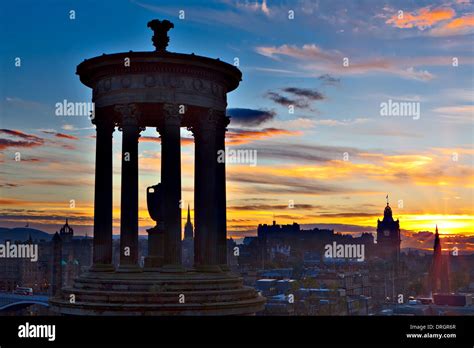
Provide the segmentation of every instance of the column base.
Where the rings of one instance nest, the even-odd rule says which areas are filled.
[[[167,264],[169,265],[164,265],[160,270],[161,272],[168,273],[182,273],[186,272],[186,270],[182,265],[176,264]]]
[[[118,270],[117,268],[116,272],[121,273],[138,273],[143,271],[144,270],[137,265],[119,265]]]
[[[96,263],[98,264],[93,264],[89,269],[90,272],[113,272],[115,271],[115,267],[111,264],[102,264]]]
[[[220,265],[195,265],[194,267],[197,272],[212,273],[221,273],[224,271],[218,266]]]

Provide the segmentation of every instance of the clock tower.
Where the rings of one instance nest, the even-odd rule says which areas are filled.
[[[400,233],[399,220],[394,221],[392,214],[392,210],[389,204],[387,195],[387,204],[384,210],[384,216],[382,221],[378,220],[377,225],[377,243],[378,255],[382,258],[388,261],[394,261],[398,265],[400,258],[400,248],[401,240]]]

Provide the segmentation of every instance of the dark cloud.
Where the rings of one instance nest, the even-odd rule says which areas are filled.
[[[50,186],[59,186],[70,187],[71,183],[70,179],[52,178],[48,179],[39,179],[29,180],[28,183],[29,185]],[[93,182],[85,179],[78,180],[76,179],[73,184],[77,187],[84,185],[85,186],[89,186],[93,185]]]
[[[13,188],[18,187],[21,185],[10,183],[0,183],[0,187],[5,188]]]
[[[284,92],[292,94],[299,97],[303,97],[308,99],[312,101],[321,100],[325,99],[324,95],[319,92],[319,91],[311,89],[306,88],[288,87],[283,89]]]
[[[355,156],[361,152],[360,149],[349,147],[314,145],[300,144],[287,142],[283,143],[274,141],[263,144],[258,144],[255,148],[258,152],[259,158],[267,158],[283,160],[318,162],[325,162],[337,159],[341,159],[344,153],[347,152],[354,156]]]
[[[366,212],[348,212],[344,213],[325,213],[313,215],[310,217],[332,217],[330,218],[338,217],[342,218],[351,217],[372,217],[376,218],[380,216],[380,214],[375,212],[374,213]]]
[[[232,123],[241,125],[250,126],[256,126],[260,125],[265,122],[272,120],[275,116],[275,112],[267,110],[261,110],[242,108],[227,108],[227,113],[231,118]]]
[[[3,150],[12,147],[17,147],[15,148],[22,147],[32,147],[42,145],[38,143],[25,141],[17,140],[6,139],[0,138],[0,150]]]
[[[39,158],[22,158],[21,160],[24,162],[44,162],[44,160]]]
[[[261,204],[255,204],[255,205],[233,206],[229,206],[228,209],[241,211],[254,210],[269,210],[273,211],[278,210],[287,210],[291,208],[289,208],[288,204],[273,205]],[[310,204],[294,204],[294,207],[290,209],[307,210],[315,209],[319,209],[323,207],[319,206],[318,206]]]
[[[305,109],[309,108],[310,104],[307,100],[303,99],[294,98],[290,98],[281,94],[280,94],[276,92],[270,91],[266,93],[266,96],[271,100],[277,104],[287,107],[290,105],[294,105],[296,107]]]
[[[339,84],[340,83],[340,79],[338,78],[336,78],[328,74],[325,74],[318,77],[318,79],[325,85],[330,85],[334,86]]]
[[[34,142],[43,142],[43,139],[35,135],[29,134],[16,130],[4,129],[0,129],[0,133],[2,133],[12,137],[22,138],[23,139]]]
[[[42,132],[46,134],[52,135],[58,138],[66,139],[71,140],[79,140],[79,138],[75,136],[63,133],[55,132],[56,131],[43,130]]]
[[[262,176],[261,174],[255,173],[236,173],[230,172],[228,175],[228,181],[239,183],[254,184],[256,191],[260,194],[275,194],[296,193],[308,195],[322,195],[339,193],[356,192],[352,188],[332,185],[324,182],[311,179],[272,175],[270,174]]]
[[[5,210],[1,210],[0,220],[11,221],[17,221],[21,222],[25,221],[42,221],[46,220],[53,221],[57,221],[61,224],[64,223],[65,215],[58,215],[54,214],[46,215],[41,215],[41,211],[33,211],[38,215],[30,214],[32,213],[24,214],[10,214]],[[93,218],[89,216],[84,216],[68,214],[70,224],[71,223],[71,219],[72,215],[75,221],[93,222]]]
[[[69,150],[75,150],[75,146],[68,144],[64,144],[63,142],[42,138],[33,134],[29,134],[16,130],[4,129],[0,129],[0,134],[5,134],[8,138],[0,138],[0,151],[11,147],[16,148],[22,147],[25,148],[29,148],[38,146],[43,145],[50,145],[60,147]],[[63,133],[47,130],[40,131],[45,134],[52,135],[56,138],[71,140],[79,140],[79,138],[75,136]],[[29,161],[35,161],[33,158]]]
[[[59,144],[60,147],[65,149],[68,150],[76,150],[76,147],[72,145],[66,144]]]
[[[282,92],[269,91],[264,95],[277,104],[288,107],[289,105],[293,105],[298,108],[313,110],[311,107],[311,103],[317,101],[324,100],[325,96],[320,92],[314,89],[294,87],[287,87],[279,90]]]
[[[0,151],[10,147],[23,147],[28,148],[42,145],[45,140],[35,135],[25,133],[20,131],[7,129],[0,129],[0,134],[4,134],[11,138],[0,138]],[[11,139],[12,138],[17,138],[15,139]]]

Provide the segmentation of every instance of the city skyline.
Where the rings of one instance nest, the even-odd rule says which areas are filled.
[[[337,232],[374,232],[377,219],[381,218],[387,195],[408,241],[415,246],[422,237],[411,233],[433,231],[437,223],[441,235],[451,235],[466,250],[474,250],[472,114],[473,49],[469,45],[473,30],[472,4],[465,1],[428,3],[422,2],[403,8],[404,18],[398,18],[400,5],[366,4],[357,7],[345,2],[323,3],[301,1],[297,3],[212,1],[205,7],[182,1],[186,18],[179,20],[181,2],[173,6],[158,2],[118,2],[113,10],[103,4],[67,4],[50,9],[32,3],[28,11],[21,13],[23,25],[17,25],[20,15],[7,5],[2,15],[4,47],[1,53],[5,82],[1,92],[0,143],[2,170],[0,226],[13,227],[28,222],[33,227],[53,232],[67,216],[81,234],[92,234],[95,130],[87,117],[55,116],[56,104],[64,102],[90,102],[90,91],[80,84],[74,68],[86,57],[122,51],[151,51],[147,27],[121,24],[130,14],[138,24],[157,16],[169,18],[177,25],[170,33],[170,51],[214,57],[233,64],[237,58],[244,77],[240,88],[228,96],[228,115],[232,116],[226,144],[230,149],[257,150],[257,165],[229,163],[227,167],[227,220],[229,237],[238,238],[255,233],[258,223],[270,223],[274,219],[283,224],[297,222],[303,225],[333,225]],[[153,225],[146,207],[146,188],[160,180],[160,139],[156,130],[149,128],[141,135],[139,148],[140,182],[140,234]],[[182,128],[182,218],[184,223],[188,202],[193,208],[193,141],[189,132]],[[118,235],[120,208],[120,159],[121,133],[114,131],[114,233]],[[419,103],[419,117],[384,117],[380,105],[391,101]],[[107,11],[115,11],[97,26],[89,25],[95,18],[103,18]],[[54,18],[54,29],[44,18]],[[294,20],[288,19],[290,9],[295,12]],[[15,161],[16,152],[21,153],[21,161]],[[15,66],[17,56],[21,59],[21,66]],[[75,10],[75,19],[70,18],[70,10]],[[289,105],[294,105],[294,113],[289,113]]]

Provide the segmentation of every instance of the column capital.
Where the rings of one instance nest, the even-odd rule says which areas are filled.
[[[180,126],[183,116],[183,114],[179,112],[180,110],[180,105],[176,104],[167,103],[163,104],[163,125],[166,126],[171,125]]]
[[[226,116],[224,112],[224,114],[223,117],[220,117],[217,122],[217,124],[216,126],[218,130],[222,130],[225,132],[228,130],[227,127],[230,123],[230,117]]]
[[[194,136],[203,133],[213,132],[222,127],[226,127],[228,124],[228,117],[225,116],[225,112],[223,111],[210,108],[207,111],[205,115],[200,115],[194,118],[191,126],[187,128],[192,132]]]
[[[99,119],[95,118],[92,122],[96,127],[96,132],[103,131],[113,133],[115,130],[116,123],[115,120],[108,118],[101,118]]]
[[[121,104],[115,105],[114,110],[119,113],[120,113],[121,117],[121,126],[138,126],[139,119],[141,114],[137,105],[132,103],[128,104]]]

